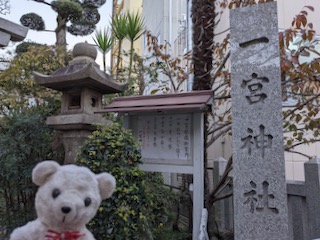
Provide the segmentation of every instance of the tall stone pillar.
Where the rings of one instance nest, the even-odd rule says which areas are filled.
[[[233,172],[234,202],[234,232],[236,240],[288,240],[288,217],[283,142],[282,101],[281,92],[280,63],[276,1],[244,8],[235,9],[231,11],[231,70],[232,114],[233,118],[232,131],[234,168]]]

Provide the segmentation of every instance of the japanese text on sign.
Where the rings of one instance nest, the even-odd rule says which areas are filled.
[[[143,158],[148,159],[178,160],[183,161],[187,161],[191,160],[191,140],[192,118],[190,114],[177,114],[175,115],[152,115],[140,116],[137,118],[138,130],[138,140],[140,144],[140,150]]]

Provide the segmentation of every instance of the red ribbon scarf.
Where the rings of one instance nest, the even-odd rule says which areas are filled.
[[[85,235],[86,234],[82,234],[78,231],[71,232],[69,231],[60,233],[53,230],[48,230],[46,236],[45,234],[46,240],[77,240],[81,237]]]

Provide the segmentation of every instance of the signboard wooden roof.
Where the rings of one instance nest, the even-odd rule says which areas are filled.
[[[190,111],[195,112],[206,111],[210,108],[213,96],[213,92],[210,90],[203,91],[195,91],[191,92],[170,94],[152,95],[137,96],[123,97],[116,98],[113,102],[100,111],[95,113],[100,113],[115,112],[122,113],[135,114],[143,112],[178,112],[176,111],[183,112]]]

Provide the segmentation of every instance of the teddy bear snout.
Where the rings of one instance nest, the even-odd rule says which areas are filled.
[[[61,209],[61,211],[65,214],[66,214],[70,213],[72,209],[71,208],[67,206],[63,206]]]

